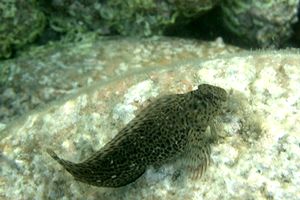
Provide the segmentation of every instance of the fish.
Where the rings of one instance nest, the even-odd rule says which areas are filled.
[[[125,186],[135,181],[144,174],[147,169],[151,166],[161,166],[166,163],[176,159],[184,158],[186,164],[193,170],[196,178],[203,173],[210,161],[210,145],[217,140],[217,132],[213,131],[215,117],[220,114],[224,105],[227,100],[227,92],[223,88],[207,84],[199,84],[197,89],[181,94],[171,94],[162,96],[155,99],[144,108],[123,128],[118,133],[114,138],[97,151],[83,161],[76,163],[60,158],[52,149],[47,149],[48,154],[56,161],[78,181],[91,185],[101,187],[111,187],[113,188]],[[211,134],[207,134],[206,132],[208,125],[211,130]]]

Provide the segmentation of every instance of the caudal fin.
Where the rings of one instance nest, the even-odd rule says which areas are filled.
[[[75,163],[59,158],[55,152],[50,149],[46,149],[47,153],[55,160],[61,165],[71,174],[72,174],[75,180],[89,184],[102,187],[119,187],[124,186],[134,181],[138,178],[145,172],[145,166],[139,167],[131,167],[126,165],[125,168],[112,166],[108,166],[105,162],[103,166],[101,161],[94,162],[94,160],[87,160],[81,163]]]
[[[60,159],[54,151],[48,148],[46,150],[49,155],[55,160],[58,161]]]
[[[80,170],[80,166],[78,166],[78,164],[62,159],[58,157],[56,153],[52,150],[50,149],[48,149],[46,150],[49,155],[56,161],[61,165],[70,173],[74,176],[76,177],[79,173],[78,173]]]

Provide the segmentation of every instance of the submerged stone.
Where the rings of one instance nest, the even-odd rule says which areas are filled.
[[[299,153],[300,133],[299,118],[300,59],[299,52],[290,51],[262,51],[220,55],[210,59],[195,59],[184,62],[172,62],[167,65],[160,64],[159,67],[146,67],[128,74],[124,73],[110,80],[95,82],[62,99],[55,101],[28,113],[24,116],[9,123],[0,133],[1,162],[0,195],[4,199],[72,199],[192,199],[257,199],[262,198],[285,199],[296,199],[299,195]],[[158,168],[150,168],[138,181],[118,189],[99,188],[77,182],[70,176],[45,152],[50,147],[66,159],[78,162],[102,147],[115,136],[122,127],[136,115],[137,110],[150,103],[146,100],[173,93],[184,93],[196,89],[198,85],[204,83],[219,86],[227,90],[229,94],[227,107],[222,116],[216,119],[218,135],[223,136],[217,144],[212,145],[212,163],[201,179],[193,179],[186,175],[184,170],[177,170],[173,164],[167,164]]]

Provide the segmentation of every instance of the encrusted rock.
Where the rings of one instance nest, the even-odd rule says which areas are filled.
[[[272,51],[246,52],[220,56],[204,60],[199,59],[187,62],[176,62],[154,68],[144,68],[138,71],[116,76],[114,80],[96,82],[63,99],[52,103],[8,124],[0,133],[1,162],[0,195],[3,199],[59,199],[63,198],[94,199],[229,199],[297,199],[299,195],[299,158],[300,128],[299,118],[300,58],[299,53],[291,51]],[[201,82],[220,86],[229,92],[227,109],[222,116],[217,119],[218,133],[222,138],[218,143],[212,146],[212,164],[201,179],[193,180],[181,171],[177,172],[172,164],[148,170],[144,176],[128,186],[113,190],[89,186],[76,181],[57,165],[45,151],[49,147],[53,148],[66,159],[77,162],[99,149],[116,135],[121,128],[136,115],[136,111],[144,106],[157,96],[173,93],[184,93],[195,89]],[[89,60],[99,66],[98,59]],[[129,94],[135,94],[133,98],[129,98]]]

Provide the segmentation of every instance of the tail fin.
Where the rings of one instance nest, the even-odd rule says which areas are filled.
[[[60,160],[60,159],[54,151],[48,148],[46,150],[49,155],[55,160],[57,161]]]
[[[49,155],[56,161],[61,165],[70,173],[75,177],[80,176],[80,169],[81,167],[76,163],[71,162],[63,159],[59,158],[56,153],[52,150],[50,149],[48,149],[46,150]]]
[[[134,168],[130,166],[126,165],[125,164],[124,168],[117,166],[110,166],[110,164],[103,163],[99,161],[95,162],[92,160],[88,160],[81,163],[75,163],[59,158],[55,152],[50,149],[47,149],[47,153],[55,160],[61,165],[78,181],[97,186],[104,187],[119,187],[124,186],[134,181],[142,175],[145,171],[145,166],[138,166]]]

